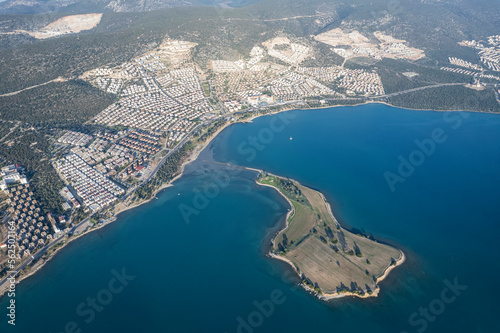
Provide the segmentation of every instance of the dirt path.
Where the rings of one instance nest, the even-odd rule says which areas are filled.
[[[16,91],[8,93],[2,94],[1,93],[0,97],[6,97],[15,95],[21,93],[21,92],[29,90],[55,82],[65,82],[69,80],[69,79],[61,77],[58,77],[58,78],[36,85],[29,87]]]
[[[18,123],[16,124],[15,124],[13,128],[11,128],[9,133],[7,133],[4,137],[0,138],[0,142],[3,142],[11,133],[15,131],[15,130],[19,125],[19,123]]]

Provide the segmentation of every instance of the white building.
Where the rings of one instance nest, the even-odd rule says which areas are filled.
[[[257,107],[261,105],[262,104],[272,104],[275,102],[274,97],[265,95],[266,94],[261,94],[263,95],[257,95],[249,96],[247,100],[250,105],[254,107]]]
[[[19,173],[20,166],[16,164],[14,164],[9,166],[1,168],[1,172],[0,189],[6,191],[7,189],[9,184],[15,183],[17,182],[21,184],[26,184],[27,182],[26,176]]]

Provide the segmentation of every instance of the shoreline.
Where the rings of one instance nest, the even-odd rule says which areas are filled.
[[[114,211],[114,214],[110,221],[102,225],[92,228],[66,240],[64,244],[56,249],[42,262],[38,262],[32,266],[33,270],[22,276],[16,276],[16,286],[25,279],[32,276],[36,273],[60,251],[73,241],[94,231],[102,228],[117,221],[120,214],[138,207],[149,202],[155,198],[159,192],[169,187],[175,185],[171,184],[183,176],[186,165],[196,160],[200,153],[224,130],[230,126],[240,123],[248,123],[260,117],[273,115],[288,111],[299,110],[306,110],[307,108],[302,108],[298,105],[293,107],[286,107],[281,110],[277,110],[263,114],[254,110],[255,114],[247,118],[232,122],[228,122],[220,128],[202,143],[198,144],[182,163],[178,174],[168,182],[162,185],[152,193],[151,198]],[[476,111],[443,110],[412,109],[403,107],[395,106],[385,102],[371,100],[356,104],[344,105],[325,105],[314,107],[309,106],[308,109],[326,109],[342,107],[352,107],[373,104],[383,104],[398,109],[432,112],[474,112],[490,114],[495,114],[494,112]],[[0,291],[0,300],[4,295],[9,289],[9,285],[7,282]],[[332,296],[332,298],[337,298],[346,296],[350,296],[347,292],[339,296]],[[328,205],[328,209],[336,221],[330,206],[325,197],[325,201]],[[400,265],[398,260],[395,266],[388,267],[389,271]],[[281,230],[272,238],[272,243],[276,237],[280,234],[286,227]],[[293,206],[285,196],[278,191],[288,202],[292,207],[293,211]],[[245,167],[246,169],[256,171],[262,171],[261,170]],[[368,296],[376,296],[375,293],[378,293],[378,289]],[[365,298],[366,296],[351,294],[354,296]],[[288,226],[288,220],[289,216],[287,216],[286,226]],[[405,259],[404,253],[402,251],[403,258],[403,263]],[[270,186],[268,185],[258,184],[262,186]],[[282,260],[286,258],[275,258]],[[305,290],[309,287],[304,286]],[[294,264],[292,266],[295,271]],[[384,276],[380,282],[386,277]]]
[[[380,291],[380,287],[378,284],[387,278],[392,270],[401,265],[406,261],[406,257],[404,253],[401,249],[397,249],[400,253],[400,257],[392,264],[390,264],[385,268],[383,273],[376,279],[375,283],[377,287],[371,294],[366,293],[362,295],[348,291],[346,292],[341,292],[326,294],[319,294],[313,289],[301,282],[299,285],[307,291],[321,300],[327,301],[350,296],[361,298],[378,297]],[[281,196],[285,198],[288,203],[291,207],[287,213],[286,218],[285,226],[274,235],[271,240],[271,247],[266,256],[288,263],[300,278],[300,276],[294,263],[290,259],[276,254],[272,252],[272,246],[274,246],[274,242],[277,237],[289,227],[289,220],[295,212],[295,208],[289,199],[276,187],[268,184],[261,184],[255,178],[255,183],[261,186],[266,186],[272,188],[278,192]],[[316,190],[324,200],[329,212],[337,224],[342,227],[333,214],[331,207],[322,192]],[[262,170],[246,168],[250,170],[263,172]]]
[[[387,102],[374,100],[366,100],[363,102],[352,104],[325,105],[317,106],[309,106],[304,109],[297,107],[288,108],[278,111],[270,112],[266,114],[260,114],[256,116],[253,116],[246,121],[252,120],[261,116],[272,115],[282,112],[296,110],[301,110],[312,109],[310,110],[319,109],[323,109],[343,107],[350,107],[367,105],[372,104],[380,104],[399,109],[411,111],[428,112],[442,113],[445,112],[465,112],[487,114],[500,114],[499,112],[483,111],[459,110],[454,109],[450,110],[424,109],[405,107],[401,106],[393,105]]]
[[[205,141],[197,145],[189,154],[181,164],[179,172],[172,180],[163,184],[151,194],[151,198],[140,202],[135,203],[129,206],[124,206],[123,208],[115,210],[112,218],[106,223],[87,230],[79,234],[65,240],[64,244],[56,249],[42,262],[35,263],[32,267],[32,271],[22,276],[16,276],[15,280],[16,282],[16,287],[22,281],[32,276],[40,270],[46,264],[51,260],[64,248],[75,240],[87,235],[94,231],[99,230],[117,221],[120,214],[138,207],[149,202],[155,198],[159,192],[169,187],[174,186],[172,183],[179,179],[184,173],[185,166],[197,159],[199,155],[215,138],[220,132],[233,123],[229,123],[219,129],[214,133]],[[9,283],[6,283],[4,287],[0,291],[0,301],[9,289]]]

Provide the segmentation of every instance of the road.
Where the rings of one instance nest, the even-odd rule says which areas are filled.
[[[0,142],[2,142],[12,133],[19,127],[20,123],[17,123],[13,126],[15,127],[10,128],[9,134],[8,132],[4,137],[0,138]]]
[[[45,254],[48,249],[62,240],[68,233],[72,233],[78,228],[85,223],[88,223],[91,217],[88,217],[81,222],[77,225],[72,228],[63,232],[61,232],[59,236],[41,249],[28,260],[22,264],[18,266],[15,270],[11,271],[12,273],[4,278],[0,283],[0,293],[2,289],[3,291],[4,284],[7,283],[7,279],[12,276],[15,276],[23,269],[34,261],[40,258]]]
[[[3,94],[0,95],[0,97],[6,97],[15,95],[21,93],[21,92],[36,88],[42,86],[55,82],[65,82],[69,80],[69,79],[61,77],[58,77],[58,78],[48,81],[47,82],[32,86],[16,91]]]
[[[23,269],[28,265],[35,260],[40,258],[50,247],[54,245],[60,241],[62,237],[64,237],[66,233],[62,233],[59,237],[55,239],[50,243],[46,245],[30,258],[30,259],[19,266],[13,271],[10,272],[14,272],[4,278],[0,283],[0,291],[2,290],[4,285],[7,281],[7,279],[13,276],[15,276]]]
[[[164,156],[153,171],[141,184],[136,186],[123,197],[124,201],[127,198],[139,187],[150,181],[156,174],[159,169],[165,162],[168,157],[172,154],[176,152],[179,148],[183,146],[190,137],[203,123],[194,127],[177,145]],[[166,93],[162,87],[158,84],[162,93],[173,100],[177,103],[180,104],[178,101]]]
[[[446,83],[442,84],[439,84],[427,86],[420,87],[406,90],[393,93],[384,95],[376,96],[372,97],[372,99],[386,98],[408,93],[427,89],[436,88],[444,86],[451,86],[464,85],[464,83]]]
[[[165,162],[169,156],[178,151],[190,138],[193,133],[200,127],[205,123],[203,123],[197,125],[172,149],[164,156],[155,168],[147,178],[141,183],[133,188],[120,199],[124,201],[137,190],[138,187],[142,186],[151,180],[156,174],[161,167]]]
[[[199,124],[196,126],[188,133],[186,135],[175,147],[166,154],[158,164],[154,170],[149,176],[146,180],[144,180],[142,184],[144,184],[150,181],[155,175],[159,169],[165,162],[170,155],[174,153],[184,145],[190,138],[193,133],[203,125],[204,124]]]
[[[205,123],[202,123],[193,128],[178,144],[163,157],[154,170],[141,184],[135,187],[123,197],[123,200],[127,199],[138,187],[148,182],[153,178],[169,156],[178,151],[190,138],[193,133],[201,127]],[[13,271],[15,276],[30,263],[44,255],[49,248],[59,242],[68,232],[67,229],[64,233],[63,231],[60,236],[45,246],[35,254],[27,261],[19,266]],[[385,95],[373,97],[373,99],[392,97],[398,95],[417,91],[445,86],[452,86],[463,85],[463,83],[447,83],[445,84],[440,84],[416,88]],[[88,223],[91,217],[88,217],[70,230],[69,233],[72,233],[85,223]],[[0,282],[0,291],[9,277],[9,275]],[[286,103],[289,104],[297,104],[302,102],[298,101],[294,103]],[[330,101],[334,99],[326,99]],[[497,95],[496,94],[498,100],[498,93]]]
[[[498,90],[495,88],[499,87],[495,85],[493,91],[494,91],[497,102],[500,104],[500,95]]]

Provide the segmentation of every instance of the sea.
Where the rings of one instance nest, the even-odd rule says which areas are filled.
[[[450,332],[479,333],[500,332],[500,291],[498,285],[500,274],[500,115],[484,113],[416,111],[396,108],[381,104],[292,111],[256,118],[251,122],[233,124],[220,133],[195,161],[187,166],[184,175],[150,202],[119,215],[117,221],[72,242],[34,275],[17,285],[15,296],[0,298],[0,332],[104,333],[113,332],[201,332],[205,333],[314,332],[395,333]],[[323,193],[331,204],[334,214],[343,226],[399,248],[406,253],[406,262],[392,271],[380,285],[379,297],[364,299],[346,297],[325,302],[316,298],[297,285],[298,279],[287,264],[266,256],[272,236],[284,225],[284,218],[289,208],[286,201],[272,188],[259,186],[255,182],[258,172],[244,167],[259,169],[296,180]],[[8,309],[11,299],[15,299],[15,325],[9,324]]]

